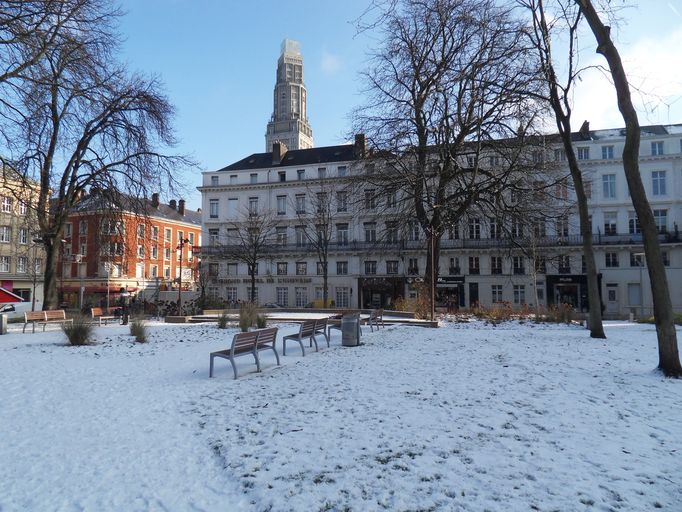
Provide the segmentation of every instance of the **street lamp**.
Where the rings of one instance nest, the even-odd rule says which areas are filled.
[[[32,302],[32,307],[31,311],[35,311],[36,295],[37,280],[37,276],[38,270],[36,265],[37,259],[37,251],[38,245],[42,245],[44,242],[43,236],[39,237],[32,238],[33,246],[32,274],[33,279]]]
[[[178,283],[178,315],[182,315],[182,269],[183,249],[185,245],[189,244],[189,239],[185,238],[185,239],[180,238],[177,248],[175,249],[180,251],[180,259]]]
[[[80,279],[79,302],[79,308],[82,312],[83,306],[84,285],[83,280],[83,273],[81,267],[81,263],[83,258],[83,254],[74,254],[74,261],[78,264],[77,268]]]

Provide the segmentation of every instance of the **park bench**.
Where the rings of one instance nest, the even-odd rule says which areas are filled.
[[[260,362],[258,356],[259,350],[272,349],[275,353],[278,366],[280,363],[279,357],[275,345],[277,332],[277,328],[270,328],[248,332],[241,332],[234,335],[230,349],[213,352],[210,355],[210,361],[209,378],[213,377],[214,361],[216,357],[228,359],[232,366],[234,374],[234,378],[238,379],[238,374],[234,358],[242,355],[246,355],[250,354],[254,356],[258,372],[261,372]]]
[[[40,311],[26,312],[24,313],[25,319],[22,332],[25,332],[26,327],[30,322],[32,325],[32,332],[35,333],[35,327],[36,323],[43,326],[43,333],[48,324],[59,323],[57,324],[72,323],[74,319],[67,319],[64,310],[48,310],[46,311]]]
[[[328,347],[330,347],[330,340],[329,335],[327,331],[328,319],[326,316],[325,318],[317,319],[315,322],[315,326],[314,330],[313,339],[318,335],[321,335],[325,337]],[[312,347],[312,338],[310,347]]]
[[[103,320],[106,326],[108,321],[117,319],[117,317],[109,314],[105,315],[103,308],[99,307],[92,307],[91,310],[91,315],[94,320],[98,320],[100,327],[102,324]]]
[[[303,339],[309,339],[311,348],[313,342],[315,343],[316,351],[319,351],[318,345],[314,335],[315,331],[316,320],[306,320],[300,324],[299,333],[288,335],[283,337],[283,355],[286,355],[286,340],[292,340],[296,341],[300,344],[303,356],[305,356],[305,351],[303,343]]]
[[[368,321],[370,328],[372,333],[375,326],[378,331],[380,326],[385,327],[383,319],[383,315],[384,309],[375,309],[370,311],[370,315]]]

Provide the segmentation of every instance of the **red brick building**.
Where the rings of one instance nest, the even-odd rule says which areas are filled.
[[[82,307],[97,305],[116,304],[121,287],[142,299],[153,301],[159,296],[159,292],[177,290],[181,281],[183,291],[192,291],[196,288],[198,260],[192,249],[201,245],[201,212],[186,209],[184,200],[172,200],[167,204],[160,204],[158,194],[153,194],[152,199],[127,211],[112,211],[106,207],[101,197],[94,195],[85,198],[69,217],[63,236],[64,240],[58,271],[59,275],[58,286],[62,303],[71,307],[79,307],[82,292]],[[182,268],[182,280],[178,279]]]

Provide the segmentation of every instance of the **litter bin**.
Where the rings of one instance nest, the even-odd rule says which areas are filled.
[[[351,347],[359,345],[360,333],[360,314],[355,314],[351,315],[346,315],[341,318],[342,346]]]
[[[8,316],[5,314],[0,314],[0,335],[2,335],[7,334],[8,330]]]

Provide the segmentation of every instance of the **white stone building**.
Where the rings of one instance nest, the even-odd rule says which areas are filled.
[[[277,223],[266,256],[259,262],[257,300],[262,304],[271,302],[290,307],[300,307],[322,297],[322,278],[316,255],[301,233],[301,217],[296,210],[307,210],[322,183],[326,187],[333,214],[329,262],[329,297],[340,307],[389,306],[396,298],[414,295],[416,285],[425,270],[427,241],[419,229],[405,224],[391,234],[390,199],[380,204],[347,196],[346,184],[350,173],[361,172],[357,157],[363,151],[361,138],[355,144],[287,151],[283,145],[275,145],[272,152],[253,154],[222,169],[203,173],[202,184],[203,239],[208,244],[201,249],[205,263],[212,265],[209,292],[227,300],[246,300],[249,280],[246,265],[220,258],[220,246],[228,242],[227,223],[236,221],[244,211],[271,212]],[[469,218],[448,230],[442,239],[439,259],[438,304],[465,307],[479,302],[486,306],[506,300],[515,306],[567,302],[584,309],[587,305],[586,281],[582,265],[582,251],[576,213],[543,226],[540,249],[553,264],[531,261],[521,252],[510,250],[508,239],[500,234],[491,218]],[[587,184],[602,298],[608,315],[651,314],[652,306],[640,230],[629,196],[620,158],[624,141],[623,129],[587,131],[574,135],[575,146]],[[660,236],[675,310],[682,311],[682,243],[678,230],[682,213],[682,125],[643,127],[639,168],[661,232]],[[546,157],[561,164],[565,155],[560,146],[549,146]],[[527,226],[512,227],[512,236],[522,237]],[[572,191],[558,191],[571,201]]]

